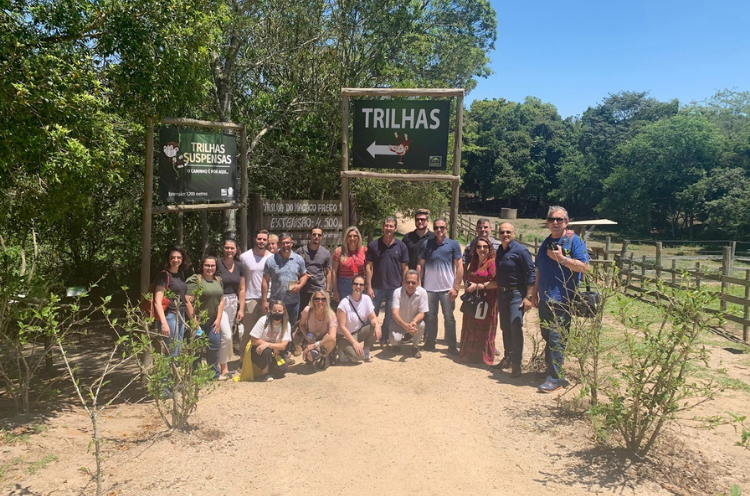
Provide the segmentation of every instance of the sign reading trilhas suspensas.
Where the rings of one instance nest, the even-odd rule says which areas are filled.
[[[234,201],[237,193],[237,150],[236,137],[218,132],[201,132],[189,129],[161,128],[160,133],[159,158],[159,197],[162,202],[169,203],[181,202],[188,203],[199,203],[209,201]]]
[[[429,170],[444,170],[447,166],[447,155],[450,109],[450,100],[354,100],[353,154],[353,167]]]

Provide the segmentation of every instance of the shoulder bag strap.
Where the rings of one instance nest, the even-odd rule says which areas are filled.
[[[346,296],[349,301],[351,307],[354,312],[357,316],[359,320],[362,324],[364,327],[366,324],[364,320],[363,322],[363,320],[356,309],[353,304],[353,301],[350,296]]]

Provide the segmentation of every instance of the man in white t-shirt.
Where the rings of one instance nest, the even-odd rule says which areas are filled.
[[[413,337],[411,355],[416,358],[421,358],[419,347],[425,328],[424,318],[429,309],[427,292],[424,288],[419,286],[419,276],[417,270],[408,270],[404,278],[404,285],[394,290],[392,297],[392,318],[390,322],[390,335],[389,339],[394,352],[398,352],[403,339],[407,334]]]
[[[250,340],[250,332],[263,314],[261,288],[264,268],[267,260],[272,254],[267,249],[269,232],[265,230],[261,230],[256,233],[253,248],[242,254],[240,258],[245,276],[245,310],[243,320],[243,326],[245,330],[240,346],[240,360],[244,359],[244,352]]]

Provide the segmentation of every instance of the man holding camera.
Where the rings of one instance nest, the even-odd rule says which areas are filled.
[[[551,234],[542,243],[536,258],[536,281],[530,293],[532,304],[538,307],[541,331],[545,344],[546,380],[539,387],[540,391],[550,393],[562,387],[565,336],[569,330],[571,317],[569,310],[569,302],[573,298],[580,280],[580,274],[589,271],[589,256],[584,242],[576,235],[567,233],[569,218],[567,210],[560,206],[551,206],[548,211],[546,224]]]

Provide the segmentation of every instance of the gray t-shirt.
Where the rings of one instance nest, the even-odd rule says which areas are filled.
[[[322,245],[316,250],[310,250],[308,244],[299,248],[296,253],[303,258],[309,277],[303,291],[310,292],[318,290],[324,290],[326,286],[326,272],[331,269],[332,261],[330,252]]]
[[[300,295],[289,290],[289,283],[292,281],[298,281],[306,272],[305,262],[297,253],[291,253],[288,259],[283,258],[278,252],[267,259],[263,273],[270,276],[270,301],[280,300],[286,304],[292,304],[300,302]]]

